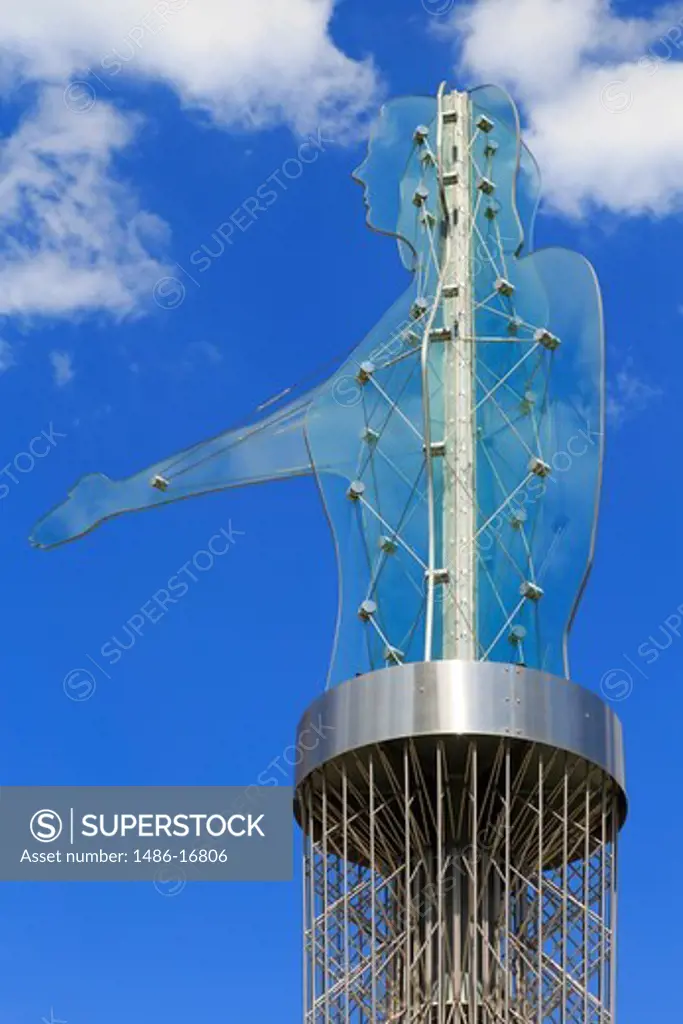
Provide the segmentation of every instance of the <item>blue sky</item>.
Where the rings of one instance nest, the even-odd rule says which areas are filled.
[[[620,1021],[675,1020],[681,1005],[671,979],[681,960],[683,896],[674,881],[683,832],[679,769],[683,603],[679,530],[683,297],[680,276],[683,149],[682,7],[539,0],[495,0],[466,7],[443,0],[291,0],[254,3],[170,0],[159,12],[152,3],[28,0],[0,15],[0,378],[3,406],[0,440],[3,592],[0,776],[4,784],[249,784],[290,744],[299,715],[324,684],[338,596],[331,540],[312,480],[234,491],[115,521],[75,544],[43,554],[26,543],[32,524],[87,471],[121,477],[235,423],[288,383],[302,380],[358,343],[408,283],[392,243],[368,232],[352,170],[361,160],[367,122],[383,97],[493,81],[509,86],[520,102],[548,195],[536,242],[580,249],[596,266],[604,295],[609,373],[609,435],[596,563],[572,640],[573,678],[613,699],[626,727],[631,814],[623,839],[621,867]],[[296,1021],[300,1019],[300,890],[293,884],[188,886],[177,896],[163,896],[150,885],[2,885],[0,889],[0,1023],[35,1024],[53,1015],[69,1024]],[[230,526],[244,535],[124,655],[85,702],[70,700],[62,683],[122,627],[216,531]],[[255,190],[277,172],[309,135],[327,140],[313,161],[199,274],[191,258]]]

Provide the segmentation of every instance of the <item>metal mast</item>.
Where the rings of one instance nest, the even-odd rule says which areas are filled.
[[[446,345],[444,382],[445,422],[444,452],[452,472],[447,472],[444,479],[443,538],[444,567],[448,575],[448,596],[443,602],[443,657],[471,660],[476,657],[476,612],[475,607],[476,561],[475,534],[476,530],[474,432],[474,303],[471,260],[472,208],[469,149],[470,127],[470,101],[466,92],[443,93],[439,93],[439,123],[438,156],[447,231],[445,242],[443,300],[445,325],[451,330]]]

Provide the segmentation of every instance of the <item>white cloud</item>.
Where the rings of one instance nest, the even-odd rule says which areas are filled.
[[[164,237],[165,227],[159,219],[140,210],[131,191],[109,175],[113,155],[133,140],[136,124],[103,102],[77,117],[66,108],[59,87],[48,87],[43,91],[37,109],[24,120],[13,135],[0,143],[0,314],[29,316],[59,316],[102,309],[119,316],[131,313],[148,294],[164,268],[147,251]]]
[[[70,353],[57,351],[52,351],[49,355],[50,362],[52,366],[54,383],[59,387],[62,387],[69,383],[75,376],[75,372],[73,368],[73,360]]]
[[[63,317],[101,309],[120,318],[144,308],[155,281],[165,273],[156,256],[166,228],[158,218],[139,209],[133,191],[115,178],[111,159],[132,142],[139,123],[107,102],[124,78],[163,83],[175,91],[184,106],[200,110],[220,126],[256,128],[284,123],[299,131],[322,127],[339,140],[357,130],[359,118],[376,103],[377,79],[371,62],[351,59],[336,46],[328,31],[336,0],[132,0],[22,0],[0,4],[0,97],[26,82],[38,85],[39,104],[11,137],[0,141],[0,314]]]
[[[16,362],[11,344],[4,339],[0,339],[0,373],[3,373],[14,365]]]
[[[223,360],[223,354],[219,348],[214,343],[204,340],[191,343],[188,348],[190,352],[200,357],[208,363],[214,365],[220,364]]]
[[[508,87],[522,107],[526,123],[525,138],[540,163],[546,199],[556,208],[572,216],[585,215],[593,203],[620,214],[663,215],[683,209],[683,64],[676,59],[683,56],[683,6],[664,6],[647,18],[619,17],[607,0],[475,0],[454,13],[446,31],[458,41],[460,69],[473,83],[490,82]]]
[[[609,422],[615,427],[620,426],[634,415],[643,411],[655,401],[661,397],[663,393],[661,389],[649,384],[640,378],[634,367],[633,359],[628,357],[613,379],[608,382],[606,408],[606,414]]]
[[[205,110],[220,123],[287,123],[303,131],[322,125],[346,130],[357,114],[373,103],[377,77],[370,62],[350,59],[335,44],[328,31],[336,0],[260,0],[250,3],[243,0],[97,0],[22,0],[0,7],[0,44],[14,56],[15,72],[30,80],[62,81],[90,70],[101,80],[92,82],[99,92],[115,85],[117,76],[130,75],[168,84],[185,104]]]

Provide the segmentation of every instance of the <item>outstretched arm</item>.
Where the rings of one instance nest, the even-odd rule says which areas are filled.
[[[84,535],[106,520],[126,512],[140,510],[219,490],[311,473],[312,469],[304,432],[304,421],[313,397],[310,393],[256,423],[230,431],[185,450],[121,481],[113,481],[101,474],[90,474],[80,479],[64,501],[37,523],[31,536],[31,543],[40,548],[50,548]]]

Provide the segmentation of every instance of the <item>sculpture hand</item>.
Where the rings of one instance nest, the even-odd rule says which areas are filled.
[[[90,474],[80,479],[64,501],[37,523],[29,540],[38,548],[51,548],[84,535],[106,520],[127,512],[141,510],[214,491],[310,473],[312,469],[304,432],[304,424],[311,396],[304,396],[272,415],[254,424],[227,432],[166,459],[127,479],[115,482],[102,474]]]

